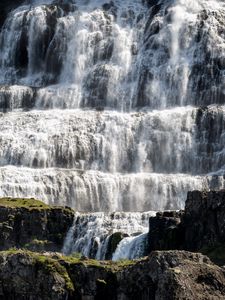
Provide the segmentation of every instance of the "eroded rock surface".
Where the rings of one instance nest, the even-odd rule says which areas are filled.
[[[183,251],[170,251],[154,252],[148,257],[140,261],[111,263],[88,260],[80,260],[55,254],[41,255],[36,253],[20,251],[8,251],[4,252],[0,252],[0,299],[8,300],[15,299],[20,300],[25,299],[29,300],[68,299],[96,300],[94,299],[121,300],[133,300],[131,299],[149,300],[202,299],[224,299],[225,295],[225,273],[223,269],[215,265],[206,257],[201,254],[192,253]]]

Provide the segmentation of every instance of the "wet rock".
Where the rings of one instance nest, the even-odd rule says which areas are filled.
[[[32,87],[20,86],[0,86],[0,111],[4,112],[9,111],[11,111],[15,109],[20,109],[27,110],[33,108],[35,104],[36,96],[37,89]]]
[[[112,234],[109,238],[106,254],[105,259],[109,260],[112,259],[113,254],[115,251],[118,245],[123,238],[128,237],[128,235],[120,232],[116,232]]]
[[[6,0],[1,0],[0,5],[0,29],[1,27],[4,23],[8,13],[12,10],[19,6],[20,5],[25,1],[23,0],[16,0],[12,1]]]

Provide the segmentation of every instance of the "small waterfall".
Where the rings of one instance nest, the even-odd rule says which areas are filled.
[[[147,238],[148,234],[146,229],[146,233],[143,233],[137,236],[127,237],[122,240],[117,247],[117,248],[113,255],[112,260],[115,261],[123,259],[136,259],[144,256],[147,245]]]
[[[116,212],[108,214],[104,213],[81,214],[77,212],[75,215],[74,224],[71,228],[65,240],[64,246],[62,251],[67,255],[76,252],[80,253],[88,257],[102,260],[107,258],[107,255],[112,256],[114,260],[126,258],[129,259],[140,257],[144,252],[143,242],[146,235],[142,233],[148,231],[149,217],[155,215],[155,212],[135,213]],[[120,235],[121,242],[117,241],[118,245],[118,249],[113,249],[115,253],[109,253],[110,251],[109,240],[115,233]],[[122,242],[123,246],[120,246]],[[124,236],[128,237],[123,238]]]

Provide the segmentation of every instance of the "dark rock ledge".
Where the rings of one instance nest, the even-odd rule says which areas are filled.
[[[209,256],[211,260],[220,265],[225,265],[225,190],[213,191],[208,192],[194,191],[188,193],[184,211],[174,212],[176,211],[157,213],[156,217],[150,217],[149,242],[149,252],[156,250],[166,250],[179,249],[197,252],[200,252]]]
[[[39,251],[43,250],[48,251],[60,251],[63,245],[63,242],[67,233],[73,222],[74,215],[74,211],[67,207],[61,207],[49,206],[40,201],[32,199],[20,199],[2,198],[0,201],[0,250],[5,250],[14,247],[20,248],[23,247],[35,251]]]
[[[21,250],[9,250],[0,252],[0,299],[9,300],[46,300],[50,299],[59,300],[71,299],[92,300],[104,299],[111,300],[130,300],[137,299],[144,300],[148,299],[165,300],[187,299],[191,300],[202,299],[225,299],[225,270],[222,268],[213,264],[207,257],[200,254],[182,251],[161,251],[152,252],[150,256],[138,261],[127,262],[125,261],[116,263],[108,262],[102,262],[91,260],[81,260],[70,257],[64,257],[59,254],[43,254]]]

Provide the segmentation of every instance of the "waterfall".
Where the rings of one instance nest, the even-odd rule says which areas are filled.
[[[144,250],[143,243],[139,243],[139,245],[133,245],[132,241],[140,240],[143,242],[144,238],[143,231],[147,232],[148,229],[149,217],[155,215],[155,212],[135,213],[121,213],[117,212],[108,214],[104,213],[94,213],[84,214],[76,213],[73,226],[68,233],[63,249],[63,253],[68,254],[75,252],[81,253],[85,256],[103,260],[105,259],[109,250],[109,240],[111,236],[116,233],[120,233],[125,236],[131,236],[123,238],[119,244],[118,249],[123,248],[123,252],[116,249],[115,253],[111,253],[111,254],[115,260],[126,258],[135,258],[135,253],[137,257],[139,257],[144,254]],[[126,246],[120,247],[121,243],[128,240],[129,247]]]
[[[143,255],[148,225],[149,211],[175,210],[184,208],[187,190],[225,188],[225,92],[224,88],[225,76],[225,3],[218,0],[92,0],[29,0],[5,8],[7,13],[0,21],[0,197],[33,197],[54,205],[68,205],[77,211],[73,226],[68,234],[64,247],[64,253],[81,252],[86,256],[104,260],[113,234],[120,233],[122,238],[110,259],[135,258]]]

